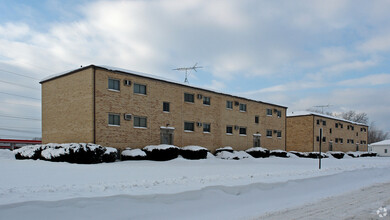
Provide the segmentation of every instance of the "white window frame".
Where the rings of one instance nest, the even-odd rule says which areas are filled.
[[[147,94],[147,86],[143,84],[135,83],[133,85],[134,88],[133,89],[134,94],[138,94],[145,95]],[[141,87],[144,87],[144,93],[140,91],[142,90]],[[135,90],[137,89],[138,91]]]
[[[133,121],[134,120],[133,124],[134,128],[147,128],[147,117],[141,116],[134,116],[134,117]],[[145,125],[144,127],[141,123],[141,119],[145,119]],[[136,122],[138,119],[139,124],[137,125],[136,126]]]
[[[119,79],[109,78],[108,79],[108,90],[113,91],[119,92],[120,90],[120,80]],[[110,88],[110,81],[113,81],[118,83],[118,89],[112,88]]]

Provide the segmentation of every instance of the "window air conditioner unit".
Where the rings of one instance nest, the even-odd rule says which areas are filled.
[[[202,123],[201,122],[197,122],[197,126],[200,127],[202,126]]]
[[[239,126],[235,125],[234,128],[235,130],[239,130]]]
[[[234,102],[235,106],[238,106],[240,104],[238,103],[240,102],[236,101]]]
[[[197,94],[197,98],[200,99],[204,98],[203,97],[201,94]]]
[[[124,117],[124,119],[128,121],[132,119],[132,115],[130,114],[125,114]]]
[[[129,80],[124,80],[124,85],[131,86],[131,81]]]

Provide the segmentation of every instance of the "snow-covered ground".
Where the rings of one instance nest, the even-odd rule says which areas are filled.
[[[15,160],[12,153],[6,150],[0,150],[0,215],[0,219],[42,219],[42,212],[46,219],[214,219],[252,219],[274,212],[301,207],[308,203],[314,203],[325,198],[337,196],[377,184],[390,182],[390,158],[370,158],[322,159],[322,169],[318,171],[318,161],[313,159],[299,158],[267,158],[235,160],[224,160],[216,158],[210,158],[206,160],[185,160],[181,158],[165,162],[145,161],[131,161],[86,165],[27,160]]]

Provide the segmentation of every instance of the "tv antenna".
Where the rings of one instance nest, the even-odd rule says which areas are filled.
[[[324,111],[324,108],[328,108],[332,105],[329,104],[327,105],[322,105],[314,106],[312,107],[321,108],[321,112],[323,115]]]
[[[200,68],[204,68],[201,66],[197,66],[198,63],[195,63],[195,65],[191,67],[182,67],[174,69],[173,70],[181,71],[185,71],[185,78],[184,83],[185,83],[189,84],[188,77],[188,70],[194,70],[196,72],[198,71],[195,69]]]

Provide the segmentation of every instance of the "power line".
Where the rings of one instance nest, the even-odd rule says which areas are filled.
[[[25,130],[19,129],[14,129],[4,128],[0,128],[0,130],[15,132],[31,133],[36,133],[40,134],[42,132],[38,131]]]
[[[0,80],[1,83],[3,83],[19,86],[20,87],[32,89],[40,91],[40,89],[33,87],[28,86],[16,83],[6,81]]]
[[[32,79],[39,81],[40,79],[29,76],[22,74],[21,74],[14,72],[2,69],[0,69],[0,72],[4,72],[20,76]]]
[[[20,95],[9,93],[4,92],[0,92],[2,94],[7,94],[8,95],[21,97],[26,98],[37,100],[42,100],[40,99],[31,97]]]
[[[0,102],[1,103],[7,104],[18,105],[30,106],[35,107],[42,107],[39,105],[40,106],[30,104],[20,103],[6,102]]]
[[[34,118],[28,117],[15,116],[0,114],[0,117],[12,118],[19,119],[30,120],[41,121],[41,119]]]

